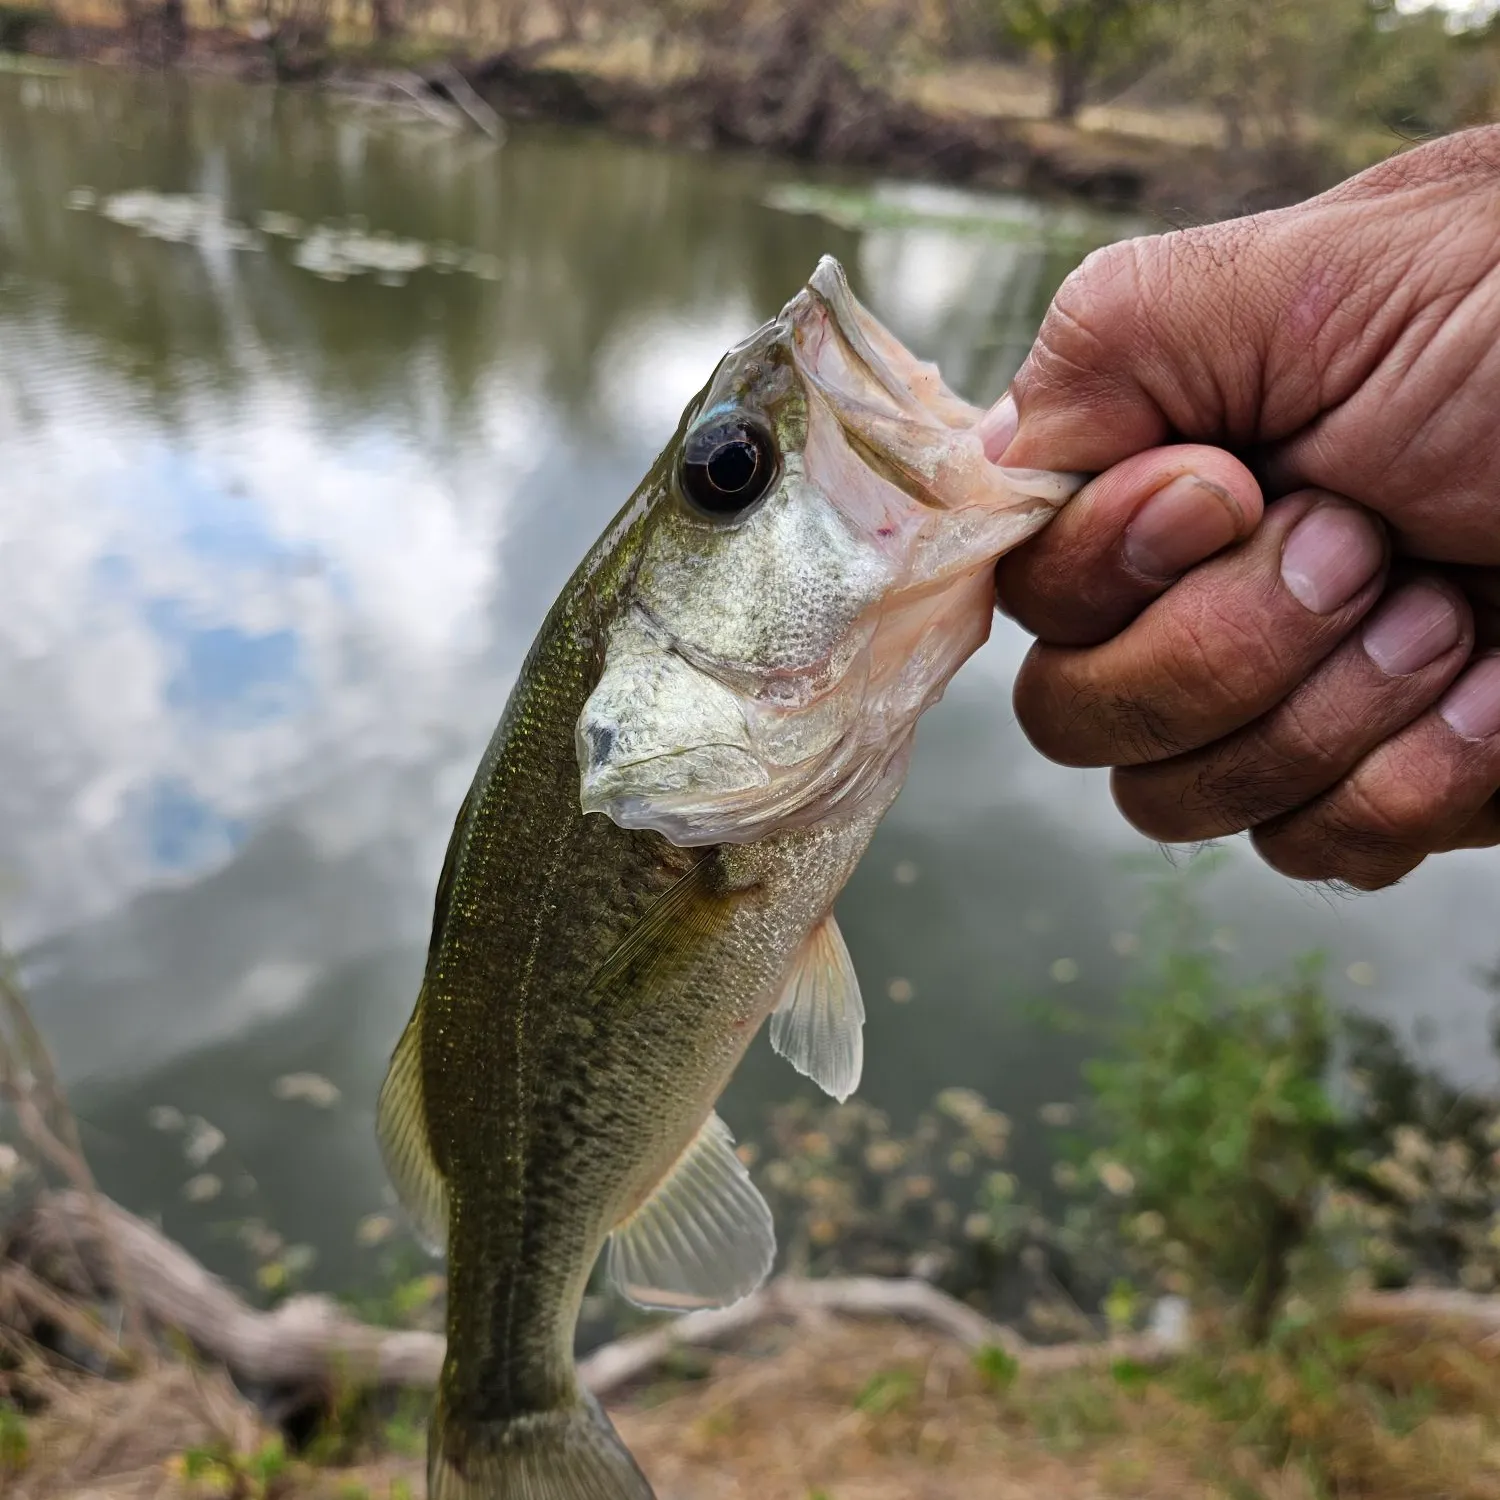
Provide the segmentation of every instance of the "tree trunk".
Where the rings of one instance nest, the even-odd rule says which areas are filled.
[[[1054,92],[1052,110],[1052,119],[1064,122],[1074,122],[1085,102],[1088,80],[1090,59],[1087,50],[1059,47],[1054,54],[1053,75]]]
[[[1307,1231],[1307,1211],[1302,1203],[1276,1205],[1272,1212],[1262,1263],[1257,1276],[1249,1291],[1244,1314],[1245,1335],[1252,1344],[1263,1345],[1268,1339],[1282,1300],[1290,1283],[1290,1260],[1299,1245],[1305,1240]]]
[[[1245,159],[1246,147],[1245,114],[1242,101],[1236,92],[1223,95],[1220,101],[1220,111],[1224,134],[1224,144],[1226,155],[1232,163],[1239,164]]]
[[[401,31],[401,19],[399,13],[399,0],[371,0],[371,17],[374,34],[377,41],[381,43],[387,43],[397,38]]]
[[[162,64],[171,66],[179,62],[186,48],[187,38],[187,25],[184,0],[162,0],[159,16],[161,32],[160,46]]]

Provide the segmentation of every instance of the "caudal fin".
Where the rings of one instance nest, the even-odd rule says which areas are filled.
[[[578,1405],[559,1410],[524,1415],[504,1422],[468,1428],[446,1416],[439,1401],[429,1431],[428,1500],[656,1500],[653,1490],[596,1400],[584,1393]]]

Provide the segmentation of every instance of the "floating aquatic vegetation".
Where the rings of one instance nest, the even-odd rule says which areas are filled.
[[[222,1179],[211,1173],[202,1173],[191,1178],[182,1188],[183,1196],[191,1203],[203,1203],[211,1201],[219,1196],[223,1188]]]
[[[183,1149],[184,1156],[191,1165],[201,1168],[222,1149],[226,1142],[224,1133],[203,1118],[195,1116],[188,1123]]]
[[[112,221],[134,229],[143,236],[175,243],[194,243],[204,247],[253,250],[263,247],[260,238],[247,226],[227,217],[220,200],[206,195],[162,193],[149,189],[137,189],[108,196],[98,205],[98,212]]]
[[[306,232],[306,227],[301,220],[292,215],[273,211],[265,211],[256,216],[256,227],[262,234],[293,239],[301,238]]]
[[[168,1133],[182,1130],[186,1123],[186,1118],[180,1109],[169,1105],[153,1106],[147,1113],[147,1120],[152,1129]]]
[[[851,230],[938,228],[948,232],[1023,243],[1098,245],[1120,236],[1122,221],[1080,210],[1045,207],[1023,199],[938,186],[888,183],[865,187],[845,187],[791,182],[774,188],[762,199],[768,207],[784,212],[817,216],[838,227]]]
[[[92,211],[147,238],[208,248],[253,251],[266,249],[268,237],[292,243],[291,264],[329,281],[342,281],[359,275],[372,275],[384,285],[401,286],[418,270],[429,269],[439,274],[466,274],[487,282],[500,279],[501,264],[494,254],[445,241],[427,242],[372,229],[362,217],[311,224],[289,213],[267,209],[255,214],[253,225],[231,217],[220,199],[205,195],[160,192],[149,188],[134,189],[101,197],[94,188],[81,184],[70,191],[65,202],[71,211]]]
[[[341,1097],[339,1088],[325,1077],[309,1072],[282,1075],[272,1084],[272,1090],[276,1097],[283,1100],[305,1102],[319,1108],[327,1109],[338,1103]]]
[[[346,225],[324,224],[311,229],[293,253],[293,263],[327,280],[341,281],[353,275],[372,273],[385,285],[402,285],[413,272],[427,267],[441,274],[460,272],[485,280],[499,280],[500,266],[496,256],[442,242],[434,244],[369,231],[357,220]]]
[[[380,280],[400,285],[411,273],[428,265],[428,248],[421,242],[326,225],[314,228],[292,253],[293,263],[327,280],[342,280],[362,272],[374,272]]]

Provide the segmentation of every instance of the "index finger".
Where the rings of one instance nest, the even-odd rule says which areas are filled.
[[[1002,558],[996,573],[999,608],[1040,639],[1058,645],[1094,645],[1114,635],[1186,570],[1254,532],[1263,512],[1262,494],[1252,474],[1237,459],[1217,448],[1186,444],[1148,450],[1118,464],[1086,485],[1036,538]]]

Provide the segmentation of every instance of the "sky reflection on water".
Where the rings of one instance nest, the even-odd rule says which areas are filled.
[[[0,848],[5,924],[82,1112],[105,1185],[221,1258],[211,1222],[252,1212],[325,1249],[324,1275],[354,1275],[349,1227],[382,1200],[371,1129],[374,1088],[414,992],[450,822],[533,632],[568,572],[644,471],[721,352],[782,303],[825,251],[840,255],[878,313],[976,400],[1002,390],[1057,283],[1088,245],[1125,229],[995,201],[884,186],[832,215],[775,207],[785,171],[519,128],[501,151],[390,128],[308,95],[85,75],[57,81],[0,77],[0,624]],[[912,780],[847,894],[840,917],[872,1002],[866,1093],[902,1113],[950,1082],[975,1085],[1018,1118],[1021,1165],[1041,1161],[1034,1109],[1072,1087],[1078,1047],[1027,1020],[1031,999],[1056,992],[1095,1012],[1118,990],[1136,890],[1117,862],[1150,849],[1114,814],[1102,776],[1049,766],[1023,743],[1007,705],[1024,638],[1003,622],[922,730]],[[1239,857],[1212,890],[1225,939],[1258,968],[1315,944],[1357,966],[1345,995],[1407,1021],[1431,1017],[1431,1051],[1467,1079],[1492,1077],[1477,967],[1496,958],[1494,857],[1451,855],[1394,892],[1355,901],[1295,888]],[[494,278],[437,264],[329,278],[299,249],[316,226],[493,258]],[[166,1103],[224,1130],[222,1206],[185,1206],[180,1141],[148,1127],[147,1108]],[[732,1087],[726,1112],[747,1127],[799,1085],[758,1045]],[[306,1070],[333,1077],[344,1101],[329,1114],[272,1095],[276,1076]],[[249,240],[205,229],[162,239],[186,193],[206,194]],[[126,219],[99,211],[114,193],[160,194]]]

